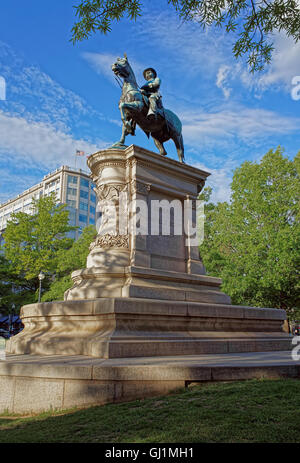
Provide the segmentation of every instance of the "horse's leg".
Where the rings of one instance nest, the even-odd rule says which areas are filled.
[[[177,134],[173,137],[172,138],[174,142],[176,147],[179,160],[182,163],[184,163],[184,147],[182,134],[180,133],[181,134]]]
[[[124,123],[123,121],[122,130],[122,135],[120,140],[119,143],[123,145],[124,143],[125,145],[125,140],[126,136],[128,133],[124,124]]]
[[[131,131],[131,125],[126,116],[124,110],[126,105],[127,104],[123,103],[119,106],[120,110],[121,116],[122,123],[123,121],[122,133],[122,137],[120,141],[124,138],[124,141],[127,134],[128,135]]]
[[[166,152],[164,147],[162,143],[152,136],[152,137],[157,148],[158,148],[161,155],[167,155],[167,152]]]

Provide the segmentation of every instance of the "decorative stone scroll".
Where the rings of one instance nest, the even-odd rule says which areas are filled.
[[[90,246],[90,251],[94,249],[95,247],[106,248],[116,247],[119,248],[128,248],[129,244],[129,236],[127,235],[117,235],[115,236],[110,234],[106,234],[104,235],[98,235],[96,239]]]
[[[101,185],[96,187],[95,190],[99,201],[109,201],[118,202],[119,200],[119,196],[121,192],[127,192],[127,185],[121,184],[103,184]]]
[[[150,183],[146,183],[135,181],[133,180],[130,185],[132,195],[137,194],[148,195],[151,188],[151,184]]]

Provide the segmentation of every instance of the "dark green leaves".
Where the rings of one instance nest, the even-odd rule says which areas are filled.
[[[136,20],[137,16],[140,16],[141,8],[141,2],[137,0],[83,0],[78,6],[74,6],[79,21],[75,23],[72,29],[72,42],[74,43],[88,38],[93,33],[99,31],[105,34],[111,31],[111,24],[115,21],[119,21],[125,16],[132,20]]]
[[[28,280],[36,278],[41,270],[46,273],[53,273],[56,269],[58,254],[59,251],[68,249],[72,244],[73,240],[67,237],[66,234],[75,228],[68,225],[68,216],[69,214],[64,205],[57,205],[55,197],[51,195],[33,202],[33,215],[22,213],[12,214],[11,219],[8,223],[4,236],[5,242],[4,247],[5,253],[5,257],[10,263],[16,274],[22,274]]]
[[[262,159],[260,163],[245,162],[235,170],[231,187],[232,194],[230,203],[207,204],[206,209],[206,236],[200,251],[205,266],[211,274],[222,278],[224,291],[232,297],[233,303],[243,305],[283,308],[291,314],[292,310],[300,307],[300,236],[299,203],[300,185],[298,165],[299,155],[292,161],[282,155],[282,148],[271,150]]]

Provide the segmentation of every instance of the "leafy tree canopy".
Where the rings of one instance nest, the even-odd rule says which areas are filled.
[[[174,7],[181,20],[197,22],[204,29],[211,26],[224,27],[226,32],[234,34],[237,39],[233,47],[233,53],[236,59],[245,55],[251,72],[260,71],[270,62],[273,48],[272,41],[272,35],[276,32],[282,32],[297,42],[300,37],[300,7],[297,0],[207,0],[167,0],[169,5]],[[111,31],[112,23],[120,20],[125,16],[135,21],[142,13],[142,0],[81,0],[78,5],[74,6],[76,15],[79,19],[72,28],[72,43],[86,39],[94,33],[98,31],[105,34]]]
[[[60,250],[58,256],[58,260],[56,274],[54,279],[50,286],[49,290],[44,293],[42,297],[43,302],[55,300],[63,300],[64,292],[71,287],[73,284],[71,277],[72,271],[86,267],[86,261],[89,251],[89,247],[94,238],[97,233],[94,226],[91,225],[85,228],[84,228],[82,233],[78,240],[74,242],[71,248],[67,250]]]
[[[12,214],[4,234],[4,249],[5,257],[9,262],[15,274],[22,275],[28,280],[35,278],[36,279],[40,271],[47,273],[55,273],[58,264],[59,252],[70,248],[73,242],[72,238],[67,238],[66,234],[77,227],[68,226],[69,213],[62,204],[57,205],[55,195],[51,195],[32,202],[32,214],[28,214],[21,212]]]
[[[55,195],[41,198],[33,202],[31,215],[24,213],[12,214],[11,219],[8,223],[4,236],[4,245],[0,252],[0,313],[8,313],[14,303],[17,312],[22,305],[37,302],[39,282],[37,276],[41,270],[49,275],[43,282],[42,301],[62,300],[66,290],[72,286],[71,272],[77,269],[85,267],[90,244],[97,233],[94,226],[86,227],[77,241],[66,237],[67,233],[77,227],[68,226],[69,214],[64,205],[57,205]]]
[[[262,159],[260,163],[246,162],[235,170],[231,187],[232,191],[231,201],[215,204],[209,203],[206,209],[205,239],[200,248],[202,258],[209,274],[223,278],[223,291],[231,296],[234,304],[267,307],[284,308],[291,315],[295,309],[300,308],[300,221],[299,203],[300,183],[300,152],[293,161],[283,156],[283,150],[279,147],[276,151],[270,150]]]

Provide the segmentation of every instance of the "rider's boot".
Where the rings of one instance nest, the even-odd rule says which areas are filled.
[[[149,108],[148,112],[147,117],[149,120],[155,120],[157,118],[156,109],[157,111],[156,102],[153,98],[150,97],[149,100]]]

